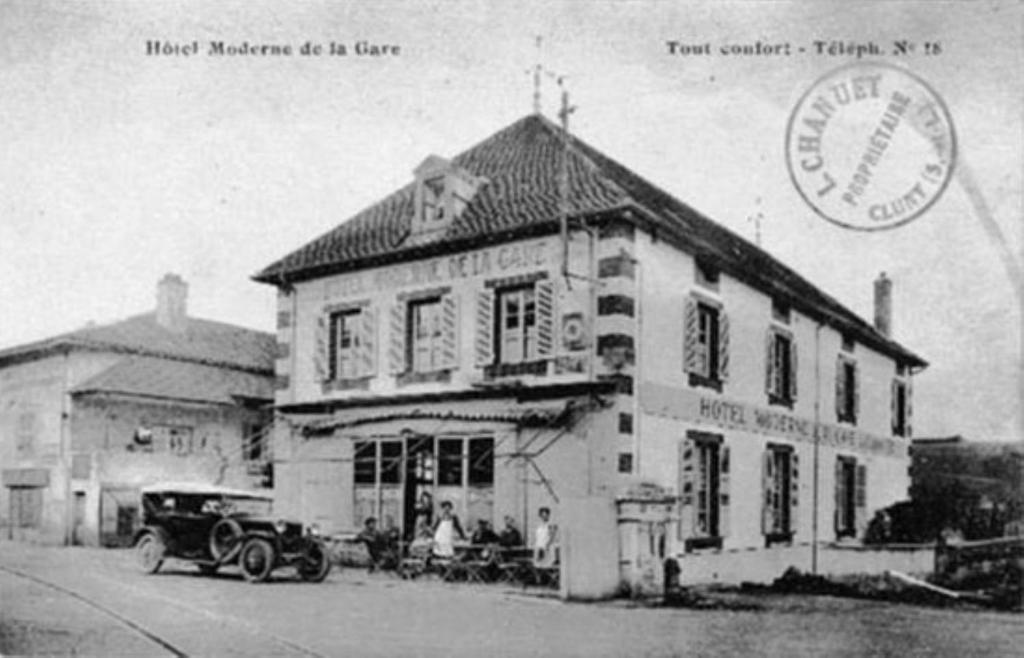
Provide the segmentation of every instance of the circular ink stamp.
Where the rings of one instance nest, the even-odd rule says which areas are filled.
[[[882,63],[858,62],[835,69],[817,80],[801,97],[789,118],[786,134],[786,159],[791,179],[801,196],[819,216],[846,228],[868,231],[887,229],[905,224],[921,215],[937,201],[950,181],[956,158],[956,138],[950,114],[942,99],[919,77],[899,67]]]

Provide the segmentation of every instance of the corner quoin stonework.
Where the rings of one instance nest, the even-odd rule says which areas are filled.
[[[815,82],[800,98],[790,117],[786,133],[786,161],[792,181],[802,197],[818,215],[843,227],[868,231],[892,228],[917,218],[936,202],[950,181],[956,158],[956,140],[950,113],[941,99],[921,78],[901,68],[881,63],[860,62],[834,69]]]

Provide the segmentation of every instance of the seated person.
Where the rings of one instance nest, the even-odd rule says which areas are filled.
[[[492,529],[489,522],[484,519],[479,519],[476,528],[471,537],[471,543],[475,545],[487,545],[499,543],[499,537]]]
[[[521,547],[523,543],[522,535],[516,526],[512,516],[506,515],[504,519],[505,526],[502,531],[499,537],[499,543],[504,548],[512,548]]]
[[[370,573],[377,568],[387,568],[393,565],[395,555],[389,544],[387,535],[379,531],[376,526],[376,518],[368,517],[364,523],[364,528],[355,539],[365,544],[371,560]]]

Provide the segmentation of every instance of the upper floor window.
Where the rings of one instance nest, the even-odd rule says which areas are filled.
[[[423,181],[422,202],[422,210],[424,222],[428,224],[433,221],[440,221],[444,219],[445,211],[444,197],[445,185],[444,176],[437,176]]]
[[[531,283],[483,290],[478,294],[476,320],[475,360],[477,365],[483,367],[521,364],[524,368],[536,364],[543,366],[554,351],[554,285],[549,281],[540,279]]]
[[[857,363],[850,358],[840,355],[837,361],[836,372],[836,403],[837,419],[842,422],[856,423],[859,409],[859,381]]]
[[[363,340],[360,329],[362,311],[357,309],[331,314],[331,336],[333,351],[330,379],[349,379],[359,376],[359,355]]]
[[[695,280],[697,284],[710,290],[717,291],[719,287],[720,274],[719,270],[707,263],[697,260],[695,263]]]
[[[531,287],[504,290],[498,292],[498,307],[499,311],[498,326],[499,330],[498,343],[498,360],[502,363],[516,363],[535,359],[537,355],[537,322],[535,290]]]
[[[782,302],[773,299],[772,304],[772,317],[775,321],[786,324],[790,322],[791,311],[789,306]]]
[[[911,435],[910,423],[911,413],[910,386],[908,381],[901,378],[895,378],[892,383],[891,399],[892,431],[894,435],[906,437]]]
[[[684,331],[684,368],[690,375],[690,385],[703,385],[721,389],[721,382],[728,378],[729,364],[729,330],[728,317],[718,305],[691,297],[686,300]]]
[[[458,312],[456,298],[446,291],[433,294],[398,299],[391,310],[389,356],[391,372],[398,375],[407,374],[411,376],[446,373],[457,366],[457,348]]]
[[[376,373],[376,344],[377,324],[375,310],[365,305],[360,305],[329,311],[318,319],[316,334],[315,365],[318,379],[322,382],[343,381],[369,377]]]
[[[768,333],[767,344],[767,357],[766,386],[769,398],[769,403],[790,406],[796,398],[797,390],[797,349],[791,335],[787,332],[771,328]]]
[[[847,537],[856,537],[860,528],[866,526],[866,465],[858,464],[856,458],[845,456],[839,456],[836,461],[834,478],[835,482],[835,508],[834,517],[836,534],[838,538]]]

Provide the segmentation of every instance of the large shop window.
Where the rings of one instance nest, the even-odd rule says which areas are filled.
[[[686,550],[705,548],[720,548],[729,527],[729,509],[730,505],[729,484],[730,461],[729,450],[720,436],[701,432],[689,432],[681,447],[682,452],[680,465],[681,483],[681,507],[680,538],[685,540]]]
[[[354,483],[357,485],[372,485],[376,484],[377,467],[377,442],[368,441],[366,442],[356,442],[354,446]]]
[[[799,469],[798,456],[791,446],[770,444],[763,456],[763,465],[762,469],[763,483],[762,531],[767,545],[777,542],[786,542],[791,541],[796,528],[797,510],[799,495]]]
[[[457,347],[458,313],[457,303],[454,295],[443,293],[406,299],[402,298],[397,300],[391,311],[389,357],[391,372],[397,375],[409,375],[415,380],[417,376],[445,373],[457,367],[458,359]]]
[[[684,370],[690,374],[690,385],[711,387],[721,391],[722,382],[729,377],[729,320],[727,315],[718,304],[693,297],[688,297],[685,304],[684,319]]]
[[[866,466],[858,463],[854,457],[841,456],[837,458],[835,469],[835,531],[838,538],[859,536],[861,527],[866,527]]]
[[[796,399],[797,391],[797,348],[790,333],[773,328],[768,330],[766,364],[766,386],[770,404],[777,404],[790,407]]]
[[[857,363],[850,358],[840,355],[837,361],[836,378],[836,408],[838,421],[856,424],[859,410],[859,381]]]
[[[475,362],[478,367],[486,367],[495,365],[510,366],[525,366],[526,370],[512,368],[496,374],[543,374],[542,370],[531,370],[527,367],[536,364],[543,366],[545,360],[552,356],[554,348],[554,286],[550,281],[538,280],[532,283],[479,291],[477,301],[475,353]]]
[[[469,462],[468,481],[469,486],[483,486],[494,485],[494,439],[486,437],[470,439],[468,453]]]
[[[905,437],[911,436],[911,408],[910,385],[908,381],[901,379],[894,379],[892,383],[891,401],[892,431],[894,435]]]

